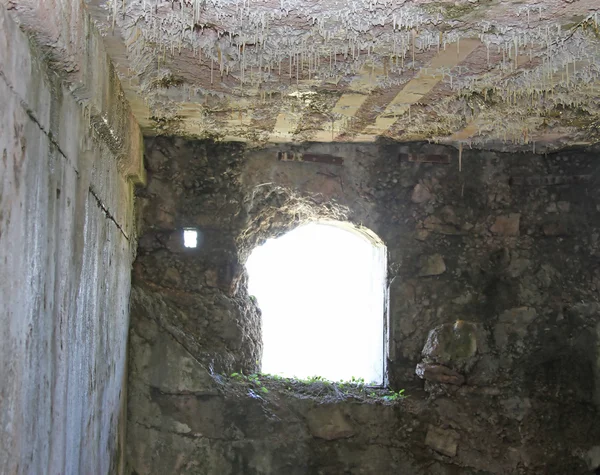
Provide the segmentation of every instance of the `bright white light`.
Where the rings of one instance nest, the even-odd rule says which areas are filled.
[[[196,248],[197,246],[197,240],[198,234],[197,230],[185,229],[183,234],[184,240],[184,246],[188,248]]]
[[[332,380],[348,380],[353,376],[375,384],[383,384],[384,338],[384,287],[386,266],[385,246],[375,244],[362,235],[331,225],[314,223],[300,227],[277,239],[268,241],[253,251],[246,264],[249,276],[249,292],[256,297],[262,311],[263,349],[262,372],[284,376],[303,378],[317,375]]]

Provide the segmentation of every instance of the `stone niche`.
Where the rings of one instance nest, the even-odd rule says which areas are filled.
[[[455,149],[426,144],[316,144],[297,148],[252,150],[240,145],[155,137],[146,141],[148,185],[137,193],[139,245],[133,276],[129,361],[128,461],[130,473],[243,474],[579,474],[594,473],[600,463],[600,343],[600,305],[598,301],[600,241],[596,160],[593,149],[545,156],[464,151],[460,168]],[[283,386],[260,392],[231,382],[231,373],[260,371],[261,345],[260,311],[247,293],[244,263],[250,251],[266,239],[280,235],[307,221],[331,219],[366,227],[382,238],[388,249],[389,313],[387,379],[392,390],[406,389],[407,398],[388,402],[348,396],[333,397]],[[182,229],[191,227],[198,231],[198,248],[183,247]]]

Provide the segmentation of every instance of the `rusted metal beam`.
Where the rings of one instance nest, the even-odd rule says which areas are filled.
[[[338,165],[343,165],[343,158],[334,156],[326,154],[302,153],[296,152],[280,151],[278,154],[278,161],[292,161],[301,162],[320,163]]]
[[[592,179],[592,175],[572,175],[568,176],[562,175],[543,175],[541,176],[514,176],[509,179],[509,184],[513,186],[552,186],[576,184],[589,183]]]
[[[400,160],[403,161],[421,163],[427,163],[450,164],[450,155],[432,154],[426,154],[404,153],[400,153],[399,156]]]

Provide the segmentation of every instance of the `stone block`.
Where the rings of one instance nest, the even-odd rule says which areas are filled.
[[[557,237],[562,236],[567,236],[571,234],[571,232],[568,223],[564,220],[554,220],[544,223],[542,226],[542,231],[545,236]]]
[[[433,276],[443,274],[446,270],[446,266],[443,257],[439,254],[435,254],[430,256],[422,256],[420,259],[420,265],[419,276],[423,277],[426,276]]]
[[[355,430],[345,414],[338,408],[330,406],[321,406],[311,410],[307,414],[307,423],[311,434],[314,437],[327,440],[333,440],[347,438],[351,437],[355,434]]]
[[[450,457],[456,456],[459,438],[460,438],[458,433],[452,430],[444,429],[429,425],[425,440],[425,444],[437,452]]]
[[[521,422],[532,407],[531,402],[529,398],[522,398],[515,396],[500,401],[500,403],[504,409],[504,413],[508,418],[513,419]]]
[[[446,222],[439,218],[435,216],[429,216],[424,220],[422,225],[425,230],[440,234],[449,235],[460,235],[465,234],[465,231],[461,229],[455,224]]]
[[[517,213],[510,213],[512,214],[497,217],[493,225],[491,226],[490,231],[494,234],[501,236],[519,236],[520,218],[521,214]]]
[[[414,188],[411,197],[411,202],[419,204],[424,203],[430,200],[433,196],[429,189],[425,185],[418,183]]]
[[[507,323],[519,325],[527,325],[535,320],[537,313],[535,308],[529,307],[517,307],[507,310],[500,314],[498,322],[501,323]]]

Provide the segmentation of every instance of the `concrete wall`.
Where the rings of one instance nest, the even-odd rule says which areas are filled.
[[[0,4],[0,329],[0,473],[63,474],[117,473],[122,471],[126,357],[131,262],[134,254],[133,189],[114,143],[140,144],[139,130],[133,125],[107,131],[94,126],[94,116],[72,96],[57,73],[48,69],[40,50],[22,32],[10,14]],[[88,58],[98,90],[104,98],[104,105],[115,111],[127,111],[104,61],[106,57]],[[87,41],[91,44],[98,40],[94,31],[87,29]],[[52,16],[47,16],[43,27],[52,27]]]

